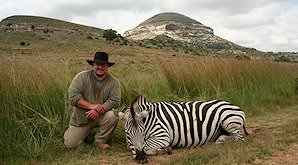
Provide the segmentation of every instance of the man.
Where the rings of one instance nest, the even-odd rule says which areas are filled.
[[[72,106],[73,106],[73,112],[70,119],[69,126],[64,135],[64,143],[69,149],[80,145],[89,134],[92,128],[96,127],[100,127],[100,132],[95,135],[95,139],[93,145],[98,148],[105,149],[109,148],[108,139],[118,123],[118,115],[113,109],[119,107],[121,96],[121,90],[119,81],[108,72],[109,67],[113,66],[116,63],[109,62],[108,54],[105,52],[96,52],[93,60],[87,60],[88,63],[93,66],[92,70],[83,71],[77,74],[72,81],[68,91],[68,96]]]

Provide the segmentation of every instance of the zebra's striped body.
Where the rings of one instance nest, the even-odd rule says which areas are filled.
[[[196,101],[191,102],[171,103],[164,102],[152,103],[147,102],[143,96],[139,96],[132,104],[130,108],[126,110],[126,121],[125,128],[128,146],[129,146],[133,153],[135,158],[137,157],[138,151],[144,151],[145,154],[152,155],[168,152],[169,147],[177,148],[197,146],[202,145],[208,142],[212,142],[217,140],[220,135],[231,135],[236,140],[244,140],[239,130],[244,126],[245,118],[245,114],[239,107],[225,101],[218,100],[214,100],[206,102]]]

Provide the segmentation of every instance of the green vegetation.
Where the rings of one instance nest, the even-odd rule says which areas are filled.
[[[172,38],[164,35],[160,35],[152,39],[146,39],[139,41],[137,41],[139,46],[145,47],[148,48],[162,49],[169,50],[181,53],[186,53],[196,55],[210,55],[213,53],[211,49],[209,49],[203,44],[194,44],[184,41],[175,40]]]
[[[146,24],[154,25],[158,25],[166,23],[170,23],[174,20],[175,22],[191,26],[193,26],[193,24],[197,24],[202,25],[201,23],[188,17],[181,14],[170,12],[168,12],[164,13],[158,14],[150,18],[144,22],[139,25],[148,25]]]
[[[268,59],[272,57],[272,53],[261,52],[256,50],[252,48],[247,48],[235,45],[231,45],[227,43],[203,43],[199,42],[191,43],[186,41],[176,40],[168,36],[164,35],[159,35],[152,39],[145,39],[136,41],[139,46],[147,48],[161,49],[168,50],[180,53],[184,53],[193,55],[206,56],[214,56],[219,57],[234,58],[244,60],[248,60],[257,58]]]
[[[151,101],[178,101],[216,99],[226,99],[244,108],[246,113],[252,117],[264,113],[257,107],[278,106],[286,106],[297,105],[297,95],[295,91],[297,87],[295,80],[298,76],[298,66],[291,64],[257,61],[242,61],[227,59],[207,58],[180,56],[176,56],[172,58],[164,58],[152,59],[148,62],[137,61],[129,66],[119,62],[117,67],[111,68],[111,72],[119,78],[122,84],[122,108],[129,103],[133,94],[138,93],[144,93]],[[55,155],[55,151],[66,152],[62,143],[63,133],[66,128],[71,111],[66,94],[69,83],[75,74],[87,65],[77,64],[78,59],[62,59],[58,57],[54,60],[43,60],[43,58],[30,58],[24,56],[1,56],[0,64],[1,74],[0,88],[1,112],[0,120],[1,158],[4,163],[24,161],[48,161],[52,159],[45,155]],[[124,134],[120,124],[112,139],[113,143],[125,151]],[[219,151],[210,154],[220,154]],[[240,144],[235,144],[238,148]]]
[[[94,27],[86,26],[78,24],[68,22],[56,19],[48,18],[44,17],[30,16],[21,16],[17,15],[15,16],[7,17],[1,21],[2,24],[7,25],[7,27],[11,26],[12,25],[17,24],[20,26],[27,26],[31,28],[29,29],[36,30],[38,29],[36,28],[47,27],[63,29],[68,29],[82,31],[92,32],[101,32],[101,34],[103,30]]]
[[[128,40],[127,40],[124,38],[119,34],[118,34],[116,30],[110,29],[106,29],[108,30],[104,30],[103,35],[102,37],[105,38],[106,41],[110,43],[115,42],[117,42],[121,44],[122,45],[126,45],[128,44]]]
[[[180,98],[194,98],[199,96],[200,99],[206,99],[219,98],[229,100],[231,100],[237,104],[246,107],[254,105],[265,104],[273,102],[279,105],[289,103],[284,100],[294,100],[295,96],[295,78],[298,72],[294,71],[297,65],[286,65],[282,63],[275,63],[259,61],[246,61],[223,59],[220,60],[216,59],[203,59],[199,61],[195,60],[185,62],[187,61],[181,61],[177,64],[176,61],[170,62],[163,62],[161,66],[163,67],[167,78],[170,89]]]
[[[103,38],[104,38],[108,41],[110,42],[117,38],[117,31],[110,29],[106,30],[105,30],[103,34]]]
[[[140,93],[145,95],[150,101],[178,101],[220,99],[225,99],[240,106],[246,112],[249,131],[256,127],[267,128],[261,133],[248,135],[244,143],[228,143],[221,146],[208,145],[194,149],[174,150],[173,156],[166,155],[158,157],[150,157],[150,161],[163,164],[169,163],[174,164],[250,164],[257,160],[270,156],[276,151],[285,151],[290,144],[297,143],[297,128],[298,70],[298,64],[248,59],[259,56],[253,52],[234,56],[233,52],[214,52],[207,49],[207,45],[199,45],[195,50],[185,43],[175,41],[170,38],[157,38],[141,45],[158,49],[151,49],[134,46],[127,46],[107,43],[103,37],[103,30],[69,24],[62,21],[38,19],[11,17],[0,23],[6,27],[0,31],[0,149],[0,164],[120,164],[132,164],[131,153],[126,149],[125,136],[123,129],[123,121],[120,121],[111,139],[112,148],[108,151],[99,151],[92,146],[92,135],[86,139],[85,145],[76,149],[66,149],[63,145],[63,134],[68,125],[69,118],[72,111],[67,96],[66,92],[72,79],[79,71],[91,68],[85,61],[89,58],[93,58],[94,52],[99,50],[109,52],[111,60],[117,63],[109,71],[121,81],[122,97],[120,110],[130,103],[134,95]],[[14,29],[15,23],[24,19],[28,19],[24,29]],[[222,55],[234,58],[216,58]],[[188,54],[195,54],[200,56],[193,56]],[[93,134],[99,130],[94,130]]]

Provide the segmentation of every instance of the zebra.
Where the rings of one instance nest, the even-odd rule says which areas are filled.
[[[125,118],[125,126],[124,124],[127,145],[128,149],[132,151],[133,157],[138,163],[144,163],[148,162],[146,155],[172,154],[172,148],[194,147],[203,145],[209,142],[214,142],[222,135],[230,135],[234,140],[243,141],[244,139],[240,132],[241,127],[247,135],[248,134],[245,128],[245,113],[237,106],[222,100],[200,101],[178,102],[168,103],[170,102],[162,102],[150,103],[144,96],[140,95],[134,99],[129,107],[124,112],[119,112],[119,118]]]

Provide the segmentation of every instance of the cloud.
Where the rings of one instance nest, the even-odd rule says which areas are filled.
[[[0,20],[12,15],[33,15],[54,18],[85,25],[93,26],[104,29],[113,29],[122,34],[125,31],[133,28],[147,19],[157,14],[164,12],[176,12],[187,16],[200,22],[209,27],[213,28],[216,35],[234,42],[243,46],[251,47],[266,51],[298,51],[297,44],[298,31],[296,30],[298,26],[298,2],[293,0],[252,0],[248,1],[230,0],[162,0],[141,1],[137,0],[108,0],[104,1],[92,0],[50,0],[15,0],[11,1],[5,0],[0,0]]]

